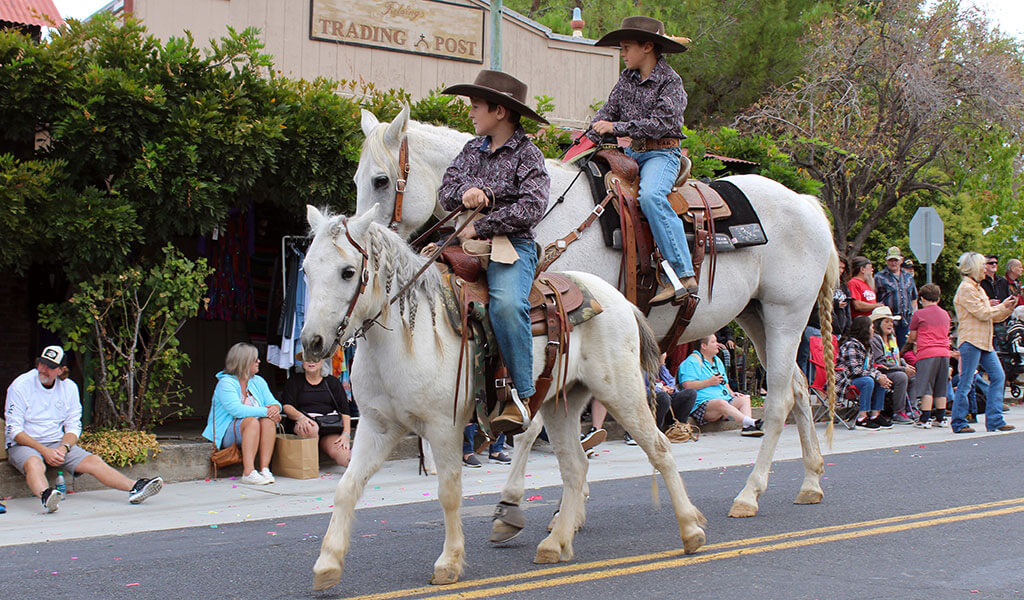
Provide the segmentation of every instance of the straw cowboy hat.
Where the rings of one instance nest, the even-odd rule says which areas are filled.
[[[482,70],[477,76],[473,84],[460,84],[451,86],[443,90],[443,94],[458,95],[479,98],[500,105],[525,117],[544,124],[550,123],[526,105],[527,91],[527,85],[514,77],[502,72],[490,70]]]
[[[660,48],[662,53],[680,53],[687,50],[686,45],[692,40],[684,37],[666,36],[664,23],[660,20],[644,16],[634,16],[623,18],[620,29],[609,32],[595,42],[595,46],[617,46],[625,40],[644,42],[650,41]]]
[[[893,314],[888,306],[880,306],[875,308],[874,308],[870,314],[870,319],[872,322],[887,318],[893,320],[901,320],[901,316]]]

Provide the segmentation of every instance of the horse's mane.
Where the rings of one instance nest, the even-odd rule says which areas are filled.
[[[368,267],[373,274],[373,289],[389,298],[382,316],[386,318],[389,311],[391,297],[407,283],[426,262],[426,258],[419,255],[396,233],[376,222],[371,222],[362,238],[357,240],[369,256]],[[410,331],[415,328],[416,313],[421,297],[427,298],[432,324],[436,326],[436,314],[442,283],[440,272],[436,269],[426,269],[396,302],[400,315],[409,326]],[[344,233],[346,221],[343,215],[333,214],[324,208],[325,223],[317,233],[324,233],[335,239]]]

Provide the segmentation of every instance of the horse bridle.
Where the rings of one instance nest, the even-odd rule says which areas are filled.
[[[392,231],[396,231],[402,220],[402,211],[404,195],[410,169],[408,136],[403,136],[400,146],[399,159],[399,177],[396,181],[394,206],[392,218],[389,227]]]
[[[360,284],[352,298],[344,316],[336,331],[336,341],[340,340],[343,333],[349,324],[356,305],[361,295],[366,289],[369,279],[369,273],[367,269],[368,253],[351,237],[347,223],[347,217],[342,217],[342,224],[345,228],[346,237],[350,244],[361,254],[360,279]],[[390,299],[388,304],[392,304],[397,301],[434,262],[446,247],[472,222],[474,217],[482,211],[483,205],[474,209],[462,225],[456,229],[439,245],[420,269]],[[383,312],[382,308],[375,316],[364,321],[362,325],[353,335],[351,341],[364,336],[367,329],[376,323],[380,324],[377,320]],[[464,207],[460,206],[455,209],[424,235],[428,235],[449,220],[464,211]],[[344,256],[344,250],[333,239],[333,244],[338,252]],[[348,345],[349,341],[344,342]]]

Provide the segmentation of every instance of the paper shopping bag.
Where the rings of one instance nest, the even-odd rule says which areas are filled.
[[[275,475],[299,479],[307,479],[319,477],[319,461],[318,438],[302,438],[293,434],[277,433],[274,452],[272,459],[272,470]]]

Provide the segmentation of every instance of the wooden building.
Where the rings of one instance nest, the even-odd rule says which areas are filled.
[[[481,68],[489,68],[491,61],[492,24],[489,1],[479,0],[177,0],[114,0],[103,9],[116,13],[130,12],[142,19],[149,30],[163,40],[190,31],[197,41],[222,37],[229,25],[237,30],[252,26],[259,28],[277,69],[286,76],[310,80],[318,76],[339,80],[372,82],[379,88],[403,88],[417,98],[440,86],[472,81]],[[501,69],[527,82],[531,95],[548,95],[556,104],[550,120],[559,124],[579,126],[590,120],[592,104],[605,98],[619,76],[620,64],[617,49],[593,46],[593,40],[553,33],[550,29],[511,10],[503,9],[501,33]]]

